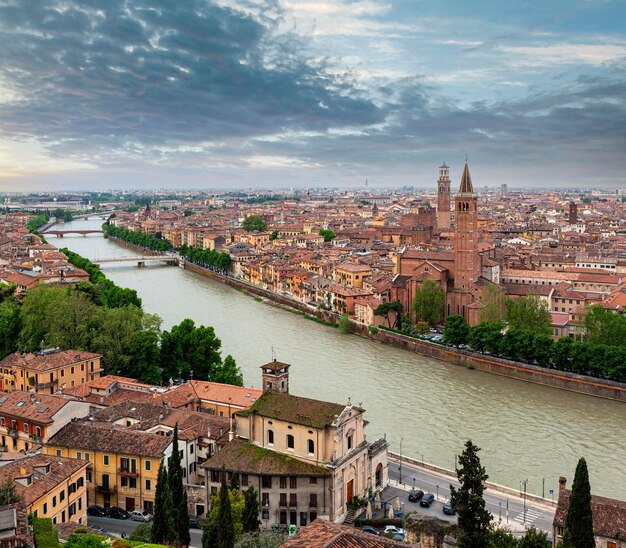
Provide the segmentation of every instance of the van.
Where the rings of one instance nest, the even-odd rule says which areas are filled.
[[[131,512],[131,519],[136,521],[147,522],[151,521],[153,516],[151,514],[144,510],[135,510]]]

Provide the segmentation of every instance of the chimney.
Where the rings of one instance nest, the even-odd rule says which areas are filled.
[[[561,493],[565,490],[566,486],[566,481],[567,481],[565,477],[561,476],[559,479],[559,493]]]
[[[20,467],[19,474],[20,472],[20,476],[25,476],[27,472],[27,471],[25,467]]]

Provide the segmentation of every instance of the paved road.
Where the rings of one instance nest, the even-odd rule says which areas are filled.
[[[106,532],[115,536],[120,536],[124,532],[128,536],[140,523],[140,522],[129,520],[121,520],[104,517],[100,517],[88,516],[88,525],[92,525],[102,527]],[[202,544],[201,540],[202,536],[202,530],[198,529],[190,529],[191,539],[191,544],[190,548],[201,548]]]
[[[511,497],[493,491],[489,491],[484,494],[487,508],[492,514],[495,520],[501,519],[503,524],[521,529],[522,525],[531,526],[546,531],[551,535],[555,509],[532,502],[524,503],[523,499]],[[451,482],[448,478],[430,471],[402,463],[402,484],[398,486],[399,474],[399,463],[389,460],[389,474],[393,487],[388,488],[391,497],[404,491],[405,512],[420,506],[409,503],[406,492],[413,487],[438,495],[437,500],[433,505],[432,510],[421,509],[419,511],[433,513],[445,519],[450,519],[441,512],[441,506],[450,496],[449,486]],[[454,481],[453,485],[457,488],[458,482]]]

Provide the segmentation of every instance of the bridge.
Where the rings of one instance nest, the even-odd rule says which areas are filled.
[[[72,230],[49,230],[44,232],[45,235],[54,235],[60,238],[67,234],[76,234],[85,236],[91,234],[102,234],[104,230],[98,229],[92,229],[80,230],[76,229]]]
[[[168,256],[164,255],[162,256],[150,256],[128,257],[107,258],[101,259],[92,259],[91,262],[99,266],[118,263],[133,262],[137,263],[137,267],[143,267],[148,263],[163,263],[167,265],[179,265],[179,258],[176,256]]]

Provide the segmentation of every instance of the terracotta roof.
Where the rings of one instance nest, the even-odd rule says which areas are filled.
[[[269,369],[275,371],[279,371],[283,369],[291,367],[290,365],[282,362],[280,362],[275,359],[273,361],[268,363],[261,366],[260,367],[265,370],[265,369]]]
[[[288,475],[311,476],[329,476],[330,472],[327,468],[310,464],[293,457],[248,443],[243,440],[236,438],[226,444],[208,460],[201,467],[213,470],[219,470],[223,468],[228,471],[236,471],[241,473],[257,475]]]
[[[199,400],[220,402],[226,404],[230,401],[231,405],[247,408],[259,398],[262,394],[262,390],[248,387],[242,387],[226,384],[204,381],[193,380],[189,383]],[[169,390],[168,395],[173,391]]]
[[[103,357],[99,354],[74,350],[66,350],[64,351],[57,351],[45,354],[32,354],[34,353],[22,354],[17,352],[6,357],[0,364],[0,368],[7,368],[14,367],[25,368],[40,372],[48,371],[72,364]]]
[[[0,414],[8,416],[23,418],[28,421],[43,424],[51,423],[54,415],[72,400],[66,397],[53,395],[36,394],[24,391],[14,391],[9,393],[0,392]]]
[[[303,425],[318,429],[331,425],[347,406],[334,403],[311,399],[278,392],[264,392],[260,398],[247,410],[238,412],[238,416],[247,416],[254,413],[264,417]]]
[[[16,491],[23,496],[24,502],[29,506],[60,484],[66,482],[73,474],[90,464],[86,461],[48,455],[39,454],[20,459],[0,467],[0,480],[30,477],[31,483],[27,486],[15,481]],[[34,469],[45,466],[50,463],[50,469],[46,474],[44,469]],[[22,473],[25,469],[26,474]]]
[[[67,425],[50,438],[47,445],[53,447],[62,447],[104,452],[143,456],[161,459],[166,448],[171,442],[171,438],[157,434],[135,431],[117,427],[113,427],[107,423],[92,423],[88,421],[77,421]]]
[[[309,525],[303,528],[291,539],[282,545],[283,548],[299,548],[305,546],[309,548],[375,548],[398,547],[406,547],[407,544],[371,534],[355,528],[321,519],[317,519]]]
[[[601,536],[613,539],[619,530],[621,538],[626,538],[626,501],[623,501],[592,495],[591,500],[593,523],[593,528],[595,536]],[[566,515],[569,504],[570,490],[565,489],[559,492],[559,497],[554,519],[554,525],[558,527],[563,527],[565,522]]]

